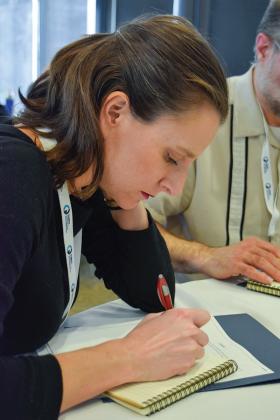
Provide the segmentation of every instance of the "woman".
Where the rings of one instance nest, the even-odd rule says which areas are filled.
[[[30,354],[52,337],[70,309],[75,292],[81,232],[83,228],[82,252],[97,268],[97,275],[125,301],[148,312],[158,312],[163,310],[156,293],[156,284],[159,273],[165,275],[174,299],[174,276],[165,244],[141,201],[162,191],[172,194],[180,194],[188,166],[207,146],[227,112],[227,89],[223,72],[208,45],[186,20],[171,16],[157,16],[132,22],[113,34],[99,34],[84,38],[67,46],[57,53],[47,71],[32,85],[26,98],[22,97],[25,108],[13,127],[0,126],[0,197],[0,255],[0,410],[10,419],[55,419],[60,412],[115,386],[128,382],[156,380],[185,372],[202,356],[208,338],[199,328],[210,318],[206,312],[199,310],[170,310],[161,315],[150,315],[124,338],[86,349],[61,355],[38,357]]]

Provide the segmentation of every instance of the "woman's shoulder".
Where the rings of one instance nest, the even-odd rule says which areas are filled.
[[[12,148],[22,150],[28,149],[32,150],[35,146],[33,142],[30,137],[29,137],[16,127],[12,125],[6,124],[0,124],[0,144],[1,150],[5,152],[5,147],[10,148]]]
[[[13,165],[13,168],[23,166],[25,170],[31,165],[38,170],[40,167],[42,172],[49,171],[49,167],[43,152],[37,147],[30,138],[14,126],[4,124],[0,124],[0,145],[2,166],[6,164],[9,165]]]
[[[35,146],[31,139],[15,127],[6,125],[0,125],[0,178],[3,182],[4,186],[2,185],[6,192],[19,190],[28,192],[29,195],[32,196],[32,192],[37,196],[40,190],[43,192],[49,190],[53,182],[49,165],[43,152]]]

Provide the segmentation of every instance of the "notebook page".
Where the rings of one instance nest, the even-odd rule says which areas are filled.
[[[206,356],[209,351],[216,353],[227,359],[234,359],[238,365],[238,370],[231,375],[230,379],[228,378],[220,379],[224,382],[261,375],[273,373],[274,372],[257,359],[248,351],[238,343],[232,340],[226,333],[216,319],[212,317],[210,321],[202,327],[203,331],[206,332],[209,338],[209,343],[206,347]]]

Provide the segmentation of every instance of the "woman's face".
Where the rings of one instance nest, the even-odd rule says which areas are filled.
[[[213,106],[205,102],[194,110],[183,112],[175,116],[167,115],[162,116],[151,123],[144,123],[133,116],[128,108],[117,106],[106,109],[100,119],[105,145],[105,153],[104,172],[100,186],[108,199],[113,199],[122,209],[133,209],[141,200],[145,200],[162,192],[174,195],[180,194],[185,182],[189,165],[199,156],[212,140],[218,128],[220,121],[219,115]]]

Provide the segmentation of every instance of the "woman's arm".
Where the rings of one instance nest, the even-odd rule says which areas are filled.
[[[136,209],[128,211],[122,210],[109,211],[100,193],[97,192],[91,201],[93,209],[93,214],[83,230],[83,253],[89,262],[95,264],[97,276],[104,279],[106,286],[111,289],[130,305],[141,309],[147,312],[155,312],[163,310],[157,295],[156,286],[159,273],[167,279],[173,300],[175,292],[175,285],[174,274],[166,244],[151,217],[141,204]]]

